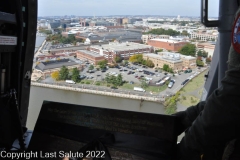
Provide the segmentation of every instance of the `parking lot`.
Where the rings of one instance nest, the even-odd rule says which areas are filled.
[[[164,77],[168,76],[175,81],[175,82],[172,87],[173,88],[168,88],[163,92],[170,92],[174,93],[179,90],[182,86],[182,82],[188,78],[192,78],[204,70],[204,68],[198,69],[199,68],[193,69],[191,73],[186,73],[182,72],[179,74],[171,74],[163,72],[155,72],[155,70],[150,68],[144,68],[141,66],[135,65],[131,65],[127,67],[113,68],[109,68],[105,71],[107,72],[96,71],[98,70],[94,69],[94,73],[87,73],[89,64],[81,73],[81,75],[83,75],[87,76],[85,77],[94,81],[103,81],[107,73],[116,75],[118,74],[122,74],[124,80],[128,82],[132,82],[135,84],[139,84],[141,83],[139,77],[145,78],[147,79],[151,79],[151,84],[155,84],[159,81]],[[143,72],[143,70],[144,70],[149,72],[153,74],[148,74],[148,75]],[[130,69],[133,67],[135,69]]]

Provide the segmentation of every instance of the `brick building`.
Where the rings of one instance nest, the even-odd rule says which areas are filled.
[[[137,43],[129,42],[125,42],[127,43],[112,43],[104,45],[94,45],[89,47],[89,50],[93,52],[97,53],[103,56],[109,63],[113,62],[115,57],[118,56],[119,56],[124,59],[129,59],[129,57],[135,54],[141,54],[148,53],[153,51],[153,49],[151,46]]]
[[[148,45],[153,46],[154,48],[154,50],[161,49],[165,49],[170,51],[177,52],[185,45],[189,42],[178,41],[166,39],[151,39],[149,40],[148,41]]]
[[[85,60],[96,65],[99,61],[105,60],[104,56],[101,55],[97,53],[85,50],[79,50],[75,53],[77,53],[77,58],[83,60]]]

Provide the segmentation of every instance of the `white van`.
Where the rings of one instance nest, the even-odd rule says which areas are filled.
[[[137,91],[144,92],[146,91],[142,88],[138,87],[134,87],[134,91]]]
[[[77,84],[72,80],[67,80],[64,82],[71,84]]]

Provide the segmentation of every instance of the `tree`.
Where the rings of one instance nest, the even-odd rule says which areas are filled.
[[[170,66],[166,64],[163,65],[163,70],[171,73],[174,73],[172,68],[168,67]]]
[[[116,86],[121,86],[123,83],[123,78],[121,74],[118,74],[116,78]]]
[[[200,67],[204,66],[204,64],[201,60],[197,59],[196,62],[197,66],[202,66]]]
[[[117,55],[114,60],[115,60],[116,63],[118,63],[122,62],[122,58],[121,57]]]
[[[197,56],[202,57],[203,55],[203,51],[202,50],[198,50],[197,55]]]
[[[189,44],[184,45],[179,51],[179,53],[184,54],[182,55],[186,55],[195,56],[196,52],[196,46],[193,44],[187,43]]]
[[[148,32],[145,33],[147,34],[151,34],[162,35],[166,35],[175,36],[180,35],[180,32],[176,31],[172,29],[170,29],[166,30],[162,28],[157,28],[159,29],[153,29]]]
[[[79,80],[79,73],[80,73],[78,69],[77,68],[73,68],[72,73],[72,78],[71,78],[74,82],[78,82]]]
[[[142,78],[140,81],[141,81],[141,87],[145,89],[150,85],[146,82],[146,80]]]
[[[98,64],[101,69],[102,69],[106,68],[107,62],[107,60],[101,60],[103,61],[99,61]]]
[[[67,68],[64,66],[62,66],[59,72],[59,79],[62,80],[66,80],[68,78],[69,72],[68,68]]]
[[[92,66],[91,64],[89,67],[89,70],[93,70],[94,68],[93,64]]]
[[[59,71],[56,71],[52,73],[51,76],[55,81],[59,80]]]
[[[189,33],[185,30],[183,30],[181,34],[185,36],[189,36]]]
[[[121,86],[123,83],[123,78],[121,74],[116,75],[118,76],[110,75],[107,73],[105,77],[105,81],[108,83],[112,84],[114,87]]]
[[[165,64],[163,66],[163,70],[166,71],[169,69],[169,65]]]
[[[124,66],[128,65],[128,61],[126,60],[125,60],[122,62]]]
[[[206,62],[209,63],[211,62],[211,57],[210,55],[207,59],[206,57]]]
[[[143,55],[141,54],[136,54],[132,56],[129,58],[129,61],[133,63],[138,62],[136,63],[141,63],[143,59]]]
[[[202,53],[202,57],[204,57],[204,58],[208,57],[208,52],[204,51]]]
[[[155,54],[157,54],[159,52],[163,52],[163,49],[157,49],[159,50],[155,50]]]
[[[146,66],[150,67],[151,68],[155,67],[154,66],[154,64],[151,60],[147,59],[146,62]]]

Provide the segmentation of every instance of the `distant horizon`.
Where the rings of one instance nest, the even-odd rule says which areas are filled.
[[[180,15],[182,17],[200,17],[200,0],[196,1],[188,0],[183,0],[179,2],[178,0],[173,0],[169,1],[165,0],[152,0],[148,1],[144,0],[133,0],[129,1],[125,0],[118,1],[106,0],[67,0],[69,1],[63,0],[42,0],[38,2],[38,17],[55,16],[75,15],[78,16],[86,16],[86,15],[94,17],[94,16],[98,16],[105,17],[114,15],[118,16],[125,15],[133,16],[142,15],[161,15],[176,16]],[[209,17],[218,17],[218,5],[219,1],[215,0],[211,0],[213,1],[209,1]]]
[[[104,16],[98,15],[94,16],[86,15],[81,15],[83,16],[77,15],[47,15],[45,16],[37,16],[40,17],[66,17],[64,16],[71,17],[92,17],[90,18],[97,17],[95,18],[102,17],[119,17],[123,18],[127,17],[125,18],[132,17],[145,17],[160,18],[173,18],[179,16],[177,15],[178,16],[166,15],[102,15]],[[180,18],[200,18],[200,16],[181,16],[180,14]],[[208,17],[211,18],[219,18],[217,17]]]

